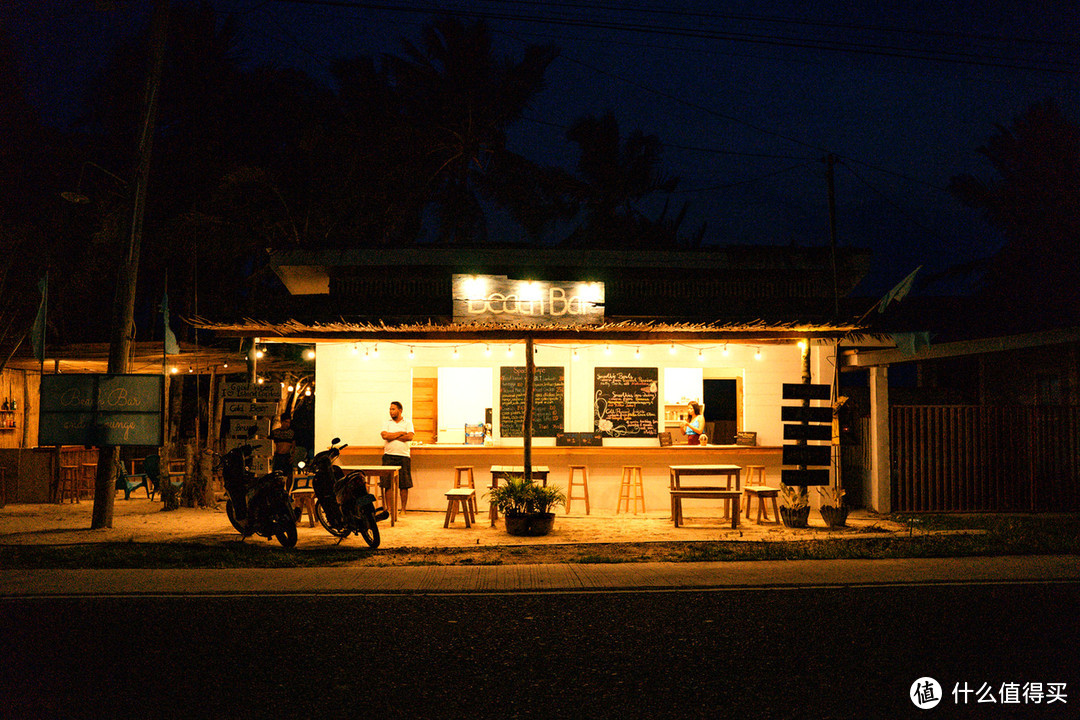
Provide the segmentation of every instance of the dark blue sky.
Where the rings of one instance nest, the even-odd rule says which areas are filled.
[[[978,215],[953,201],[944,189],[952,175],[967,171],[990,178],[990,169],[974,149],[1033,102],[1053,96],[1072,120],[1080,120],[1080,3],[1031,0],[1019,2],[889,0],[797,2],[709,0],[520,2],[469,0],[314,3],[255,0],[214,0],[215,7],[236,12],[241,21],[244,55],[252,61],[299,67],[329,82],[327,68],[333,57],[399,51],[402,36],[415,40],[436,9],[483,14],[504,52],[518,56],[524,43],[555,43],[562,53],[548,71],[548,87],[512,138],[517,150],[534,158],[573,167],[576,147],[564,141],[565,128],[583,115],[614,111],[624,134],[636,128],[658,135],[665,144],[665,169],[682,179],[674,199],[691,203],[689,228],[708,222],[706,242],[814,245],[829,241],[824,156],[829,151],[841,157],[836,172],[838,241],[875,250],[875,266],[862,291],[881,293],[919,264],[931,272],[987,254],[1001,241]],[[33,102],[59,123],[73,116],[72,93],[99,64],[108,48],[147,15],[148,2],[44,1],[14,3],[1,16],[14,35]]]

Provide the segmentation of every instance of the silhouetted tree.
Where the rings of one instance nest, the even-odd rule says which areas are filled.
[[[678,231],[686,212],[686,206],[674,217],[668,219],[666,203],[658,218],[648,218],[640,208],[642,203],[660,193],[669,193],[677,186],[678,178],[664,176],[661,166],[662,146],[657,136],[634,131],[624,140],[620,135],[618,122],[610,112],[599,118],[591,116],[578,120],[567,132],[567,138],[579,146],[580,154],[577,166],[579,181],[576,185],[574,195],[581,205],[584,218],[567,240],[570,244],[609,247],[658,247],[675,245],[678,241]]]
[[[1004,235],[1005,245],[989,261],[980,292],[987,323],[1010,331],[1042,326],[1080,323],[1080,126],[1064,116],[1052,99],[1032,105],[1008,127],[998,126],[998,132],[977,150],[990,161],[999,178],[987,181],[968,174],[953,177],[949,190],[965,204],[983,210],[988,221]]]

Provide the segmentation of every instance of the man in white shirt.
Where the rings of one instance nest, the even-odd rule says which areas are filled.
[[[381,436],[384,441],[384,453],[382,457],[382,466],[399,466],[399,493],[402,514],[407,510],[408,491],[413,485],[411,473],[410,443],[414,435],[414,428],[412,422],[403,416],[403,406],[399,401],[392,401],[389,408],[390,419],[385,421]],[[387,495],[390,489],[390,478],[381,478],[380,484]]]

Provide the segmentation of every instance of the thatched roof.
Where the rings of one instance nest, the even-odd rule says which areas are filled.
[[[677,340],[690,341],[700,340],[717,341],[787,342],[807,338],[837,338],[860,331],[860,326],[849,324],[770,323],[759,320],[747,323],[679,323],[631,320],[592,325],[564,326],[525,324],[436,322],[430,321],[401,323],[336,321],[307,323],[295,320],[275,322],[246,319],[239,321],[213,321],[199,316],[186,320],[197,329],[212,331],[221,337],[249,337],[274,338],[287,342],[309,342],[321,340],[459,340],[468,339],[489,340],[520,339],[527,335],[544,340],[560,340],[569,342],[608,341],[664,342]]]

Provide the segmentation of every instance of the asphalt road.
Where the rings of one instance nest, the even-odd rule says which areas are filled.
[[[1075,717],[1080,700],[1080,584],[1074,582],[919,585],[508,594],[377,594],[4,598],[0,607],[0,716],[14,718],[140,717],[302,718],[563,718],[732,718]],[[973,690],[986,683],[998,697],[1003,683],[1065,683],[1066,703],[977,704],[973,693],[964,707],[953,700],[953,685],[966,683]],[[927,675],[941,683],[944,700],[933,710],[918,710],[907,697],[913,681]]]

